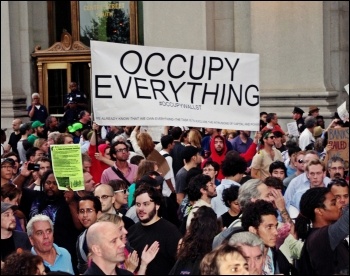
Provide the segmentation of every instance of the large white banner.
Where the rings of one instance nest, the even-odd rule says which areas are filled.
[[[91,41],[92,77],[92,93],[94,120],[100,125],[139,125],[158,126],[162,125],[175,126],[186,126],[249,130],[259,130],[259,54],[250,54],[166,48],[141,46],[105,42]]]

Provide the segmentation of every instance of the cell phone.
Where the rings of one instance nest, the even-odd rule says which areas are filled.
[[[28,170],[39,171],[40,169],[40,165],[39,164],[29,163],[28,166]]]

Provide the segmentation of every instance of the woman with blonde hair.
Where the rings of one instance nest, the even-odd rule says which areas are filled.
[[[201,148],[201,144],[202,136],[200,132],[196,129],[191,129],[188,134],[188,141],[190,144],[191,145],[197,148]]]
[[[43,151],[45,156],[48,156],[49,152],[49,145],[47,140],[43,138],[40,138],[36,139],[33,145],[33,146],[38,148]]]

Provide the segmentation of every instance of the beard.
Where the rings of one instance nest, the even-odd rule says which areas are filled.
[[[148,218],[142,219],[139,218],[138,213],[137,215],[141,223],[147,223],[152,220],[155,216],[157,211],[156,212],[156,207],[154,207],[154,209],[148,214]]]
[[[342,175],[339,173],[335,173],[334,176],[334,178],[342,178]]]

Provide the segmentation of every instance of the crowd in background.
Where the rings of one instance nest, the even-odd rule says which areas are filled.
[[[96,275],[184,275],[249,275],[348,274],[349,265],[349,192],[348,161],[338,156],[328,156],[332,148],[328,140],[329,128],[348,128],[348,122],[342,122],[337,113],[327,128],[317,106],[310,106],[308,116],[303,117],[304,111],[296,106],[290,116],[297,122],[299,136],[290,136],[278,122],[278,113],[260,112],[260,130],[256,131],[170,126],[165,126],[158,142],[141,126],[99,126],[91,120],[85,95],[78,90],[76,83],[71,83],[64,107],[65,111],[62,119],[49,115],[45,106],[40,103],[40,94],[32,94],[33,104],[27,108],[30,123],[23,123],[19,117],[12,121],[13,131],[8,140],[2,128],[1,177],[1,255],[2,275],[42,275],[50,273]],[[80,144],[83,171],[84,191],[60,190],[52,165],[50,145]]]

